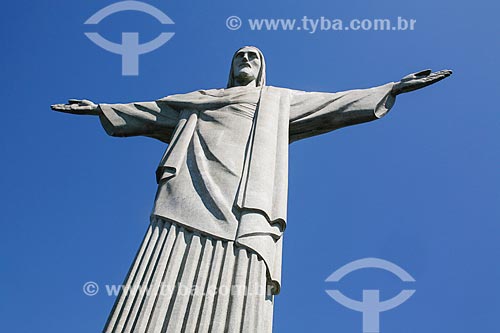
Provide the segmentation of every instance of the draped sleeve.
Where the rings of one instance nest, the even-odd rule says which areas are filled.
[[[122,137],[137,136],[146,136],[155,138],[166,143],[170,143],[171,138],[179,119],[179,112],[163,100],[158,101],[123,104],[99,104],[101,112],[100,119],[102,125],[107,133],[112,136]]]
[[[308,92],[293,90],[291,92],[290,119],[289,130],[290,142],[321,134],[343,127],[370,121],[383,117],[388,112],[395,102],[395,97],[391,93],[393,83],[389,83],[381,86],[372,88],[333,93],[315,92]]]

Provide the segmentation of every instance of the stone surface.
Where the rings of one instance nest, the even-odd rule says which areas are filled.
[[[425,87],[452,74],[448,70],[433,72],[427,70],[406,76],[401,81],[367,89],[333,93],[307,92],[266,85],[266,65],[261,51],[254,47],[243,47],[234,54],[226,89],[201,90],[185,94],[167,96],[156,101],[122,104],[96,104],[87,100],[70,100],[68,104],[53,104],[53,110],[75,114],[98,115],[108,135],[123,137],[145,135],[169,144],[157,170],[158,189],[152,214],[152,223],[125,284],[129,286],[143,286],[155,289],[149,296],[125,294],[120,295],[106,327],[106,332],[160,332],[167,327],[169,332],[192,331],[222,331],[271,332],[273,297],[280,291],[282,238],[286,225],[288,143],[344,127],[378,119],[385,115],[394,104],[396,95]],[[203,288],[241,285],[248,290],[257,287],[264,291],[253,298],[232,293],[226,298],[218,291],[213,295],[178,297],[178,292],[167,299],[158,293],[160,284],[175,284],[175,282]],[[220,268],[210,270],[207,261],[219,263]]]

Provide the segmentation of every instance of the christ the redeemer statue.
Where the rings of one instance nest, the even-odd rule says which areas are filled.
[[[142,135],[158,139],[169,144],[156,172],[158,188],[148,230],[104,329],[106,333],[246,332],[267,333],[272,332],[273,298],[280,290],[281,265],[283,233],[286,228],[288,148],[289,143],[351,125],[372,121],[385,115],[393,105],[396,95],[425,87],[449,76],[452,71],[446,70],[433,73],[429,70],[409,75],[399,81],[368,89],[331,93],[300,91],[266,85],[266,69],[263,55],[259,49],[247,46],[237,50],[232,59],[227,88],[199,91],[165,97],[155,101],[124,104],[96,104],[87,100],[70,100],[68,104],[52,105],[53,110],[74,114],[98,116],[108,135],[123,137]]]

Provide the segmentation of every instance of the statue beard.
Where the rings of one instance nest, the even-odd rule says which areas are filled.
[[[237,77],[236,75],[234,79],[240,86],[244,86],[254,81],[256,81],[256,77],[253,75],[248,73],[242,72],[241,71]]]

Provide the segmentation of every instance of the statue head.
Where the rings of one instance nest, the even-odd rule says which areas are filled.
[[[257,86],[265,86],[265,62],[263,54],[257,47],[251,46],[244,46],[236,51],[232,59],[227,88],[238,86],[242,86],[254,84]]]

